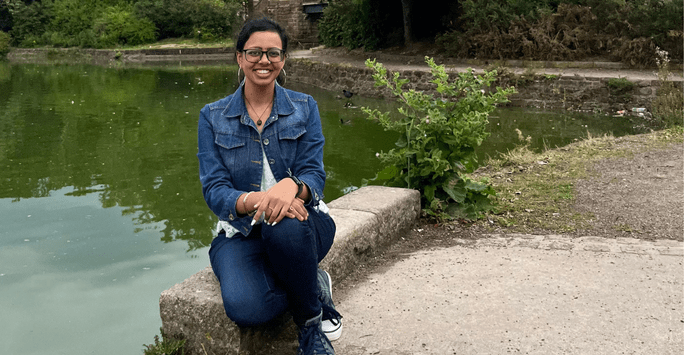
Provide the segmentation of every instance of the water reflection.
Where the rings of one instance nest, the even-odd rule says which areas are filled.
[[[210,230],[213,220],[201,198],[196,156],[196,131],[197,113],[204,103],[224,96],[227,90],[234,89],[234,68],[202,69],[174,72],[151,70],[121,70],[84,66],[25,66],[5,67],[10,76],[0,84],[0,90],[3,94],[0,110],[0,166],[7,167],[0,172],[0,198],[10,198],[14,201],[32,197],[49,197],[53,191],[69,187],[74,188],[65,197],[96,193],[103,208],[121,206],[123,215],[129,216],[143,229],[158,222],[163,224],[163,241],[186,239],[191,249],[208,244],[211,238]]]

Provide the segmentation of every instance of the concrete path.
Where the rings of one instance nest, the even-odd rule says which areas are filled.
[[[342,338],[334,343],[337,355],[547,354],[681,354],[684,348],[684,243],[667,240],[652,242],[626,238],[610,239],[594,237],[572,239],[560,236],[513,235],[508,237],[487,236],[477,241],[458,239],[453,247],[417,251],[392,265],[376,270],[366,279],[343,291],[336,303],[343,317],[344,329]],[[566,67],[535,68],[536,73],[626,78],[630,80],[657,80],[655,70],[628,70],[600,63],[589,69],[585,64],[555,63]],[[292,57],[362,67],[365,58],[326,51],[307,50],[290,53]],[[377,58],[389,69],[429,70],[421,59],[397,56],[395,60]],[[475,65],[453,63],[446,65],[450,70],[483,69]],[[517,74],[527,69],[521,66],[512,68]],[[671,79],[683,80],[680,71]]]
[[[570,240],[557,236],[516,235],[506,238],[494,236],[476,242],[464,240],[458,246],[416,252],[386,269],[379,270],[344,294],[345,298],[336,301],[344,319],[344,334],[334,345],[338,354],[352,355],[371,354],[601,354],[680,354],[684,346],[683,274],[684,248],[682,242],[670,241],[647,242],[634,239],[609,239],[589,237]]]

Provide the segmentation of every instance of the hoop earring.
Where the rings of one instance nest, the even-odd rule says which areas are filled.
[[[276,79],[277,83],[281,86],[283,86],[286,82],[286,77],[287,75],[285,69],[283,68]]]
[[[241,67],[239,65],[237,73],[238,84],[241,84],[242,80],[240,76]]]

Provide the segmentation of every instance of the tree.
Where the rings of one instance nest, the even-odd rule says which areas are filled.
[[[412,30],[411,19],[412,13],[411,9],[413,4],[413,0],[401,0],[402,11],[403,13],[404,37],[404,42],[406,46],[412,43],[414,38]]]

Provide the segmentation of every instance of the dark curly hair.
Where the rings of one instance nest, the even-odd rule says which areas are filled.
[[[245,23],[238,35],[236,43],[236,51],[240,52],[243,50],[246,43],[254,32],[264,32],[264,31],[277,33],[280,37],[282,42],[282,51],[287,52],[288,41],[288,37],[284,29],[276,22],[263,16],[262,18],[250,20]]]

